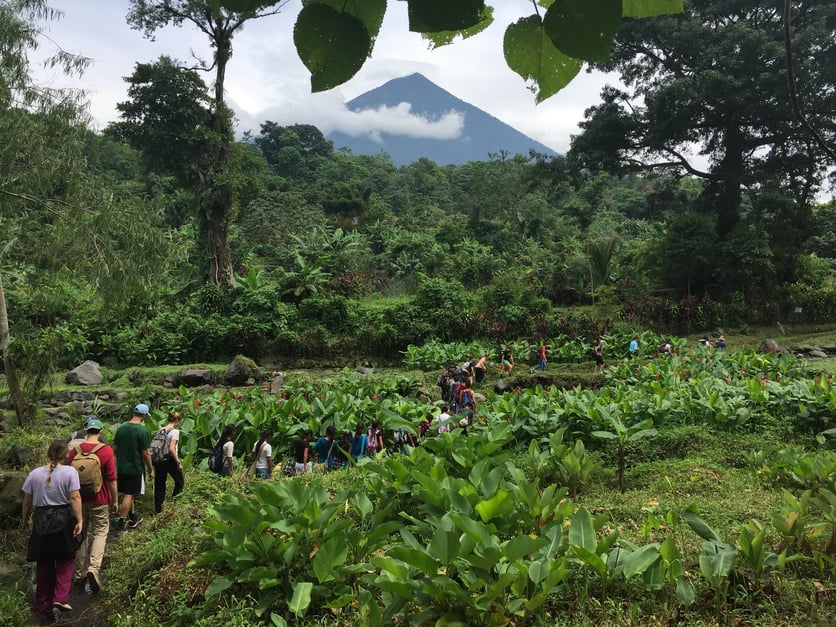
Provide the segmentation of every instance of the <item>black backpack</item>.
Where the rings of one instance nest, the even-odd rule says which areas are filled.
[[[149,448],[149,452],[153,463],[157,464],[163,462],[169,455],[169,451],[167,445],[169,429],[162,428],[152,438]]]
[[[223,443],[220,443],[212,449],[208,458],[208,466],[211,471],[220,474],[224,466],[223,451]]]

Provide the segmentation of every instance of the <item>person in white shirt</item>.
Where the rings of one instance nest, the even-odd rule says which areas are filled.
[[[445,424],[450,418],[447,405],[442,405],[441,409],[441,413],[437,416],[435,421],[437,425],[437,429],[439,433],[448,432],[450,429],[448,424]]]

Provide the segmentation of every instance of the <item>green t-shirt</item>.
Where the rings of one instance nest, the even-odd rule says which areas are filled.
[[[118,474],[137,475],[143,475],[145,467],[142,451],[149,448],[151,439],[150,433],[142,423],[127,422],[120,426],[115,434],[113,444],[116,449],[116,465]]]

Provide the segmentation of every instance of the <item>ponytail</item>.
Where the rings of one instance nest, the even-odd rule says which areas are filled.
[[[68,446],[66,442],[62,440],[53,440],[48,449],[47,456],[49,461],[48,468],[48,473],[46,481],[46,485],[50,485],[52,472],[59,465],[65,460],[68,452]]]

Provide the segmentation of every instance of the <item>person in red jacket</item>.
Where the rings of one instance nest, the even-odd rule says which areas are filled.
[[[102,422],[95,418],[87,421],[86,432],[86,439],[67,453],[70,464],[79,451],[94,454],[99,458],[102,478],[101,488],[98,493],[91,495],[82,495],[82,506],[84,534],[84,540],[75,557],[73,578],[76,583],[84,583],[86,592],[94,593],[99,591],[101,586],[101,569],[109,528],[109,512],[118,513],[117,496],[117,477],[114,453],[111,447],[100,442],[99,435],[103,428]]]

